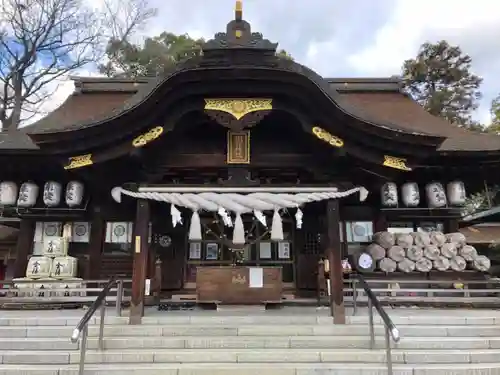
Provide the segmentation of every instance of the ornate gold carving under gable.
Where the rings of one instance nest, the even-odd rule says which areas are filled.
[[[407,164],[407,160],[403,158],[399,158],[387,155],[384,155],[384,160],[383,165],[387,167],[388,167],[405,171],[410,171],[413,169],[409,167],[408,168]]]
[[[205,99],[205,110],[213,110],[222,111],[230,114],[238,120],[240,119],[249,113],[259,111],[267,111],[272,110],[272,99]]]
[[[240,132],[228,131],[227,134],[227,164],[250,164],[250,130],[238,131]]]
[[[68,164],[63,168],[67,170],[70,169],[74,169],[86,166],[92,165],[93,163],[92,158],[92,154],[87,154],[83,155],[71,157],[70,156]]]
[[[339,148],[344,146],[344,142],[342,139],[331,134],[322,128],[317,126],[314,126],[312,130],[313,134],[318,138],[328,143],[332,146],[335,147],[339,147]]]
[[[144,146],[154,140],[158,138],[163,134],[164,130],[162,126],[158,126],[151,129],[147,132],[135,138],[132,142],[133,147],[139,148]]]

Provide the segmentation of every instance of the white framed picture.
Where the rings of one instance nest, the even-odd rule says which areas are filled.
[[[291,257],[290,246],[290,242],[284,241],[286,242],[280,242],[278,245],[278,258],[281,259],[290,259]]]
[[[190,242],[189,247],[189,259],[201,259],[201,243],[199,242]]]
[[[259,258],[262,259],[270,259],[272,258],[271,249],[271,242],[261,242],[259,245]]]
[[[218,252],[219,248],[218,243],[207,243],[206,246],[206,260],[217,260],[218,258]]]

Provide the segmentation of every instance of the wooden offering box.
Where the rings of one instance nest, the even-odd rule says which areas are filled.
[[[250,304],[281,303],[281,300],[283,287],[282,282],[282,271],[281,267],[266,267],[224,266],[222,267],[198,267],[196,281],[197,299],[197,303]]]

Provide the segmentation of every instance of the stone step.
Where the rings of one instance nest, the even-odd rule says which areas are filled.
[[[154,337],[136,337],[104,337],[104,348],[117,350],[124,349],[216,349],[224,348],[229,349],[251,348],[260,349],[307,348],[328,349],[355,348],[365,349],[369,348],[369,336],[221,336],[214,336],[200,337],[188,336]],[[456,337],[402,337],[400,342],[394,346],[401,349],[500,349],[500,338]],[[68,338],[0,338],[0,350],[69,350],[77,348],[77,344],[72,344]],[[97,349],[98,341],[95,336],[88,339],[88,349]],[[384,338],[379,336],[375,343],[377,348],[384,348]]]
[[[339,362],[352,363],[386,363],[386,351],[381,349],[377,350],[357,349],[273,349],[262,350],[256,349],[242,349],[230,350],[212,349],[194,350],[190,349],[146,350],[130,349],[128,350],[111,350],[103,351],[89,350],[86,354],[85,360],[86,364],[112,363],[254,363],[286,363],[290,362],[305,363],[335,363]],[[392,361],[396,364],[469,363],[494,363],[500,359],[500,350],[403,350],[395,349],[392,353]],[[34,364],[78,364],[80,359],[80,351],[35,351],[20,350],[0,352],[0,363],[25,365]]]
[[[318,364],[302,363],[263,363],[247,364],[243,363],[233,364],[218,364],[214,363],[198,364],[138,364],[132,365],[124,363],[120,364],[100,365],[86,365],[85,370],[85,375],[230,375],[324,375],[387,375],[387,367],[383,364],[322,363]],[[500,363],[475,364],[447,364],[415,365],[393,365],[393,375],[497,375],[500,370]],[[78,375],[78,365],[29,365],[25,366],[13,365],[0,365],[0,375]]]
[[[345,325],[279,325],[275,326],[257,325],[223,326],[192,325],[175,325],[123,326],[119,325],[113,326],[105,326],[104,337],[135,336],[139,337],[186,336],[340,336],[362,336],[366,337],[369,333],[368,325],[355,324]],[[500,337],[500,325],[463,326],[441,325],[418,326],[412,325],[400,325],[398,328],[402,336],[411,337],[425,336],[430,337]],[[74,327],[66,326],[39,326],[33,327],[11,326],[1,326],[0,331],[0,338],[45,338],[70,337]],[[94,325],[89,327],[89,336],[99,336],[99,326]],[[375,331],[376,335],[384,335],[384,327],[380,325],[375,325]]]
[[[244,325],[248,324],[265,325],[325,325],[332,324],[332,318],[324,315],[276,315],[264,313],[259,315],[245,315],[235,316],[219,315],[216,311],[209,314],[179,314],[167,312],[165,314],[153,317],[144,317],[141,325],[185,325],[189,324],[200,325]],[[388,312],[395,325],[500,325],[500,314],[484,316],[466,316],[446,315],[448,311],[444,310],[441,315],[425,315],[425,311],[421,315],[407,316],[396,316],[389,311]],[[13,316],[0,317],[0,326],[76,326],[84,312],[82,311],[78,317],[61,315],[62,316],[30,317],[21,318]],[[128,325],[129,320],[128,316],[116,317],[113,312],[109,312],[105,319],[105,325]],[[361,316],[346,316],[347,324],[365,324],[369,321],[367,315]],[[98,325],[100,320],[97,313],[90,321],[90,325]],[[376,315],[374,321],[380,324],[382,319]]]

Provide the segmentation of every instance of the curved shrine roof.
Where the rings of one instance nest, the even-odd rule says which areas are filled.
[[[324,79],[329,83],[331,90],[335,90],[341,106],[357,109],[372,120],[383,123],[397,124],[395,131],[403,131],[409,133],[445,137],[445,141],[439,147],[438,151],[491,151],[500,150],[500,136],[475,132],[460,128],[441,118],[431,115],[418,104],[400,91],[399,80],[394,78],[340,78],[336,79]],[[144,91],[156,84],[156,79],[149,78],[131,79],[97,78],[73,78],[77,90],[58,108],[39,121],[20,130],[28,134],[76,130],[86,123],[104,121],[113,114],[128,106],[127,101],[135,101],[137,95],[145,96]],[[26,136],[10,139],[2,145],[2,133],[0,133],[0,148],[37,148]]]

